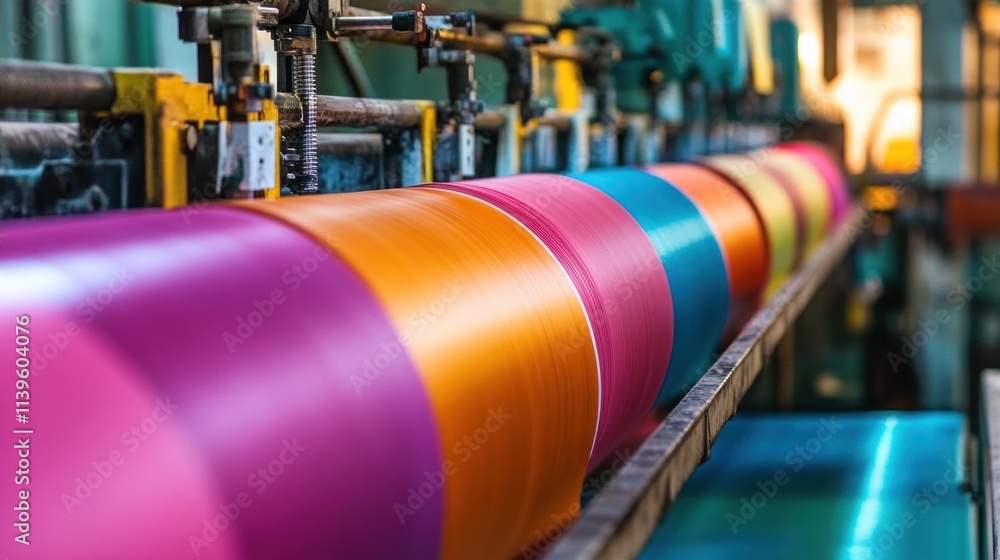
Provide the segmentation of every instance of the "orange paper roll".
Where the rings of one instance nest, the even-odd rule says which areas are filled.
[[[436,413],[443,453],[440,471],[427,473],[428,486],[398,497],[397,512],[401,521],[420,514],[420,494],[430,491],[446,493],[442,559],[511,558],[554,524],[553,520],[579,512],[579,495],[594,438],[599,398],[599,382],[593,337],[577,291],[557,261],[528,231],[497,209],[465,195],[433,189],[412,188],[387,191],[290,198],[239,204],[301,228],[330,247],[366,280],[400,331],[398,339],[384,341],[387,354],[408,350],[421,373]],[[578,340],[577,351],[561,352],[567,341]],[[383,382],[369,372],[361,384]]]

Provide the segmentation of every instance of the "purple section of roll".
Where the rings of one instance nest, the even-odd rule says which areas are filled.
[[[423,385],[378,302],[351,270],[303,234],[272,219],[228,207],[144,212],[7,226],[0,259],[3,316],[33,312],[71,318],[82,334],[114,343],[115,359],[130,365],[114,384],[98,383],[112,363],[101,355],[69,360],[56,353],[37,375],[50,381],[36,393],[40,402],[74,398],[82,404],[70,412],[49,408],[40,419],[40,434],[81,427],[101,444],[48,455],[64,472],[85,478],[110,452],[120,451],[126,460],[75,512],[49,511],[45,540],[75,542],[84,526],[95,532],[87,537],[102,558],[168,558],[155,551],[180,547],[199,558],[273,558],[435,558],[439,545],[442,511],[440,492],[422,500],[422,509],[433,513],[399,521],[396,500],[425,483],[424,473],[441,468],[437,431]],[[35,335],[41,353],[62,322],[59,317]],[[185,473],[204,482],[200,497],[189,486],[173,484]],[[128,541],[142,548],[123,548],[118,536],[135,531],[146,537]],[[106,388],[118,384],[132,386],[128,402]],[[106,412],[126,404],[132,415],[110,418]],[[131,461],[134,452],[152,454],[147,462]],[[138,443],[123,435],[139,425]]]
[[[24,319],[21,344],[12,335],[0,341],[4,356],[12,363],[21,360],[18,377],[22,415],[19,419],[7,417],[0,461],[17,466],[22,474],[1,478],[0,491],[21,507],[22,528],[4,522],[2,532],[6,544],[20,538],[29,546],[4,544],[4,550],[15,559],[125,559],[138,557],[159,560],[194,557],[187,537],[201,530],[200,523],[217,515],[224,496],[217,491],[213,475],[173,414],[174,400],[156,393],[142,378],[139,368],[121,355],[99,330],[90,326],[80,314],[26,298],[19,300],[2,298],[0,314],[14,333],[15,317]],[[214,560],[238,560],[241,556],[238,530],[218,532],[210,547],[200,550],[199,558]],[[30,265],[12,274],[11,266],[0,267],[0,282],[6,290],[11,280],[43,282],[43,275],[31,274]],[[48,275],[51,287],[71,281]]]

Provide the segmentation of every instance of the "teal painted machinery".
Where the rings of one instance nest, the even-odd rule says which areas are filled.
[[[635,7],[603,7],[575,9],[562,13],[561,24],[571,27],[599,27],[613,35],[620,48],[622,60],[615,66],[614,75],[619,109],[627,112],[644,113],[656,106],[662,91],[668,91],[671,84],[682,85],[692,80],[701,81],[708,95],[719,98],[740,93],[746,88],[749,71],[749,58],[745,26],[744,8],[738,0],[640,0]]]

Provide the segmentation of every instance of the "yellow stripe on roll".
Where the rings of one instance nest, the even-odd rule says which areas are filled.
[[[420,493],[445,492],[445,513],[441,559],[514,558],[524,545],[562,528],[552,520],[575,518],[595,431],[599,399],[599,378],[592,334],[576,289],[557,261],[531,233],[495,207],[461,194],[434,189],[412,188],[386,191],[289,198],[240,205],[297,226],[324,243],[362,276],[385,306],[399,332],[399,341],[384,341],[387,348],[397,343],[408,351],[420,371],[435,410],[443,453],[441,471],[427,474],[428,488],[413,488],[414,494],[399,496],[397,512],[405,523],[407,515],[420,515]],[[365,429],[361,426],[333,426],[329,429]],[[385,382],[375,377],[364,382]],[[433,488],[441,480],[445,488]]]
[[[772,166],[789,179],[789,184],[798,190],[806,215],[806,246],[804,252],[805,257],[819,246],[828,231],[832,215],[832,202],[829,190],[823,177],[813,166],[795,154],[781,150],[769,150],[752,153],[749,157],[767,166]]]
[[[787,278],[790,274],[794,265],[796,252],[796,222],[794,205],[788,195],[777,181],[758,164],[746,156],[714,156],[704,159],[701,163],[721,174],[737,185],[753,204],[763,224],[767,236],[770,259],[770,269],[765,298],[769,298]]]

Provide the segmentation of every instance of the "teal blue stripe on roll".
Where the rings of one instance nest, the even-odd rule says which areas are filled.
[[[591,171],[568,175],[608,194],[632,215],[645,232],[658,252],[669,283],[674,313],[674,341],[668,370],[657,400],[657,406],[665,405],[681,397],[700,377],[712,363],[712,355],[722,335],[728,312],[729,289],[726,267],[721,248],[708,223],[697,207],[689,198],[666,181],[638,169],[618,168]]]

